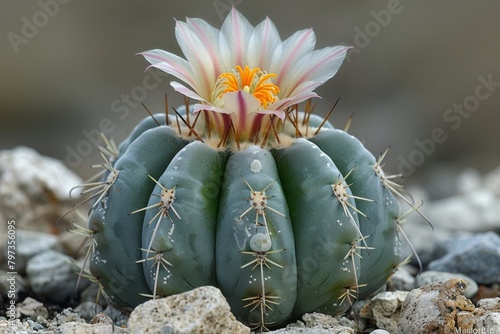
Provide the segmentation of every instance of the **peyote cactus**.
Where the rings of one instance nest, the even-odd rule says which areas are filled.
[[[399,187],[382,170],[382,157],[376,160],[355,137],[332,126],[330,122],[312,113],[313,105],[307,102],[302,112],[297,105],[317,95],[312,90],[335,74],[344,58],[348,48],[339,46],[314,51],[314,32],[303,29],[282,42],[271,20],[267,19],[254,28],[240,13],[233,9],[219,31],[200,19],[189,19],[176,25],[177,38],[188,61],[160,49],[143,53],[153,66],[175,76],[188,84],[191,89],[172,81],[175,90],[200,103],[175,110],[175,115],[156,114],[143,120],[118,148],[108,138],[100,149],[104,160],[105,174],[100,182],[83,185],[97,191],[90,197],[93,201],[86,232],[92,238],[90,262],[91,278],[96,281],[111,304],[122,309],[132,308],[150,298],[180,293],[205,284],[220,287],[235,314],[242,321],[261,330],[282,325],[306,312],[343,313],[359,298],[367,296],[382,287],[401,261],[400,240],[402,215],[396,195],[402,197]]]

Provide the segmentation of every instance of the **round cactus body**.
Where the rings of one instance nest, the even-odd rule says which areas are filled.
[[[89,219],[89,229],[94,231],[95,247],[90,262],[90,270],[110,302],[121,309],[132,308],[149,298],[172,295],[205,285],[217,285],[226,296],[235,315],[245,323],[267,328],[280,325],[307,312],[317,311],[332,314],[344,313],[357,298],[366,296],[383,286],[399,262],[397,230],[399,205],[389,189],[385,186],[379,163],[356,138],[328,124],[320,130],[307,124],[298,127],[312,135],[295,137],[295,126],[283,126],[280,144],[269,147],[247,143],[238,149],[222,149],[188,136],[189,128],[171,124],[157,125],[173,118],[158,114],[141,122],[122,144],[103,178],[107,190],[95,200]]]

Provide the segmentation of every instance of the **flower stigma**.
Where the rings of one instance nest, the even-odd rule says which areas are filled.
[[[234,92],[241,90],[253,95],[253,96],[261,102],[261,109],[266,109],[268,105],[273,103],[280,99],[276,96],[279,92],[279,87],[271,82],[271,78],[275,78],[278,76],[274,73],[267,73],[261,70],[257,67],[251,69],[246,65],[243,70],[239,65],[229,72],[226,72],[219,75],[215,86],[214,95],[216,99],[216,104],[222,103],[222,97],[225,93]]]

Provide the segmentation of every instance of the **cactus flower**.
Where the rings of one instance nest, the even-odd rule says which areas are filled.
[[[238,140],[252,139],[261,129],[267,128],[261,122],[267,122],[274,116],[284,119],[287,108],[314,97],[319,97],[313,90],[336,74],[349,48],[345,46],[336,46],[315,50],[315,35],[312,28],[298,31],[283,41],[272,21],[268,17],[254,28],[243,15],[233,8],[223,23],[220,31],[201,19],[187,17],[186,22],[177,21],[175,30],[177,40],[186,59],[163,50],[156,49],[140,53],[155,67],[174,76],[186,84],[171,81],[171,86],[180,93],[198,102],[194,107],[194,112],[209,111],[209,121],[222,137],[232,124],[235,129]]]

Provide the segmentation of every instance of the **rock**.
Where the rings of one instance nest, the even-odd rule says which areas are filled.
[[[473,235],[471,232],[450,230],[437,226],[433,219],[431,220],[434,227],[433,229],[417,215],[411,215],[408,222],[402,224],[402,228],[418,255],[423,265],[425,266],[430,262],[445,255],[447,251],[442,245],[450,241],[459,238],[469,237]],[[402,243],[404,249],[403,254],[412,254],[411,249],[405,240]],[[413,256],[412,264],[416,266],[417,262]]]
[[[482,300],[478,301],[477,306],[480,307],[487,309],[493,309],[497,308],[500,309],[500,297],[495,297],[497,298],[490,298],[480,299]]]
[[[81,303],[76,307],[75,307],[74,311],[87,321],[91,321],[96,315],[96,314],[100,314],[103,310],[102,306],[98,305],[91,301],[85,301]],[[111,322],[112,324],[112,319]]]
[[[91,319],[90,323],[93,324],[101,323],[108,324],[114,324],[113,320],[110,317],[103,313],[98,313]]]
[[[181,334],[186,333],[210,333],[225,334],[250,333],[250,329],[237,321],[230,311],[230,308],[220,290],[211,286],[204,286],[184,293],[160,299],[150,300],[136,307],[131,314],[128,323],[129,333],[134,334],[145,333],[176,333]]]
[[[457,313],[464,311],[471,312],[475,310],[474,305],[462,295],[466,288],[466,283],[462,280],[453,278],[443,282],[433,283],[417,289],[412,290],[408,295],[402,307],[400,320],[397,329],[397,333],[405,334],[408,333],[455,333],[455,326],[457,318]],[[463,330],[467,330],[473,327],[459,327]],[[459,319],[465,319],[463,312]],[[462,320],[462,325],[466,322]]]
[[[26,299],[17,305],[16,310],[18,313],[15,318],[19,318],[22,316],[26,317],[30,317],[34,319],[41,317],[47,319],[49,315],[48,311],[42,303],[28,296]]]
[[[372,298],[369,303],[365,304],[359,313],[361,317],[371,320],[378,328],[387,330],[391,333],[396,333],[398,323],[400,316],[401,308],[408,293],[407,291],[395,291],[391,292],[387,291],[388,292],[381,292]]]
[[[476,324],[476,328],[478,331],[478,333],[500,333],[500,313],[489,313],[482,316],[478,319]]]
[[[61,253],[51,250],[47,250],[30,259],[27,264],[27,272],[33,292],[42,300],[49,300],[56,303],[64,303],[76,296],[78,276],[77,274],[78,270],[69,257]],[[79,288],[84,288],[88,281],[81,279]]]
[[[476,282],[469,277],[465,275],[456,273],[443,272],[437,271],[426,271],[416,276],[416,287],[422,287],[429,284],[437,282],[443,282],[451,278],[457,278],[461,279],[465,281],[467,285],[467,287],[463,295],[468,298],[475,296],[478,291],[478,286]]]
[[[391,333],[383,329],[377,329],[373,331],[369,334],[389,334]]]
[[[18,229],[36,230],[43,232],[57,233],[67,227],[53,224],[66,209],[71,207],[72,203],[69,194],[72,188],[82,183],[81,179],[72,172],[61,162],[52,158],[42,156],[32,149],[25,147],[18,147],[11,150],[0,150],[0,217],[2,221],[15,220]],[[0,235],[5,235],[5,231],[1,230]],[[0,228],[4,228],[6,224],[0,224]]]
[[[428,267],[429,270],[459,273],[465,274],[480,284],[487,284],[498,283],[500,280],[500,236],[493,232],[489,232],[476,235],[472,237],[457,239],[449,242],[448,247],[448,253],[443,257],[430,263]]]
[[[424,209],[428,217],[435,227],[450,230],[454,230],[474,232],[482,232],[494,230],[500,228],[500,200],[493,191],[487,188],[481,188],[464,194],[450,197],[428,203]]]
[[[123,313],[116,309],[111,305],[107,305],[106,309],[101,313],[103,313],[111,319],[116,325],[121,326],[126,326],[129,319],[129,317],[127,314]]]
[[[404,267],[399,267],[395,272],[390,278],[390,286],[392,290],[409,291],[410,291],[416,287],[415,284],[415,277],[403,266]]]
[[[286,328],[273,331],[269,332],[269,334],[296,334],[300,333],[309,334],[351,334],[355,333],[352,328],[341,325],[337,319],[329,315],[318,313],[308,313],[303,315],[302,321],[298,321],[294,324],[289,324]]]
[[[55,235],[47,233],[27,230],[17,229],[16,232],[16,271],[21,274],[25,273],[27,261],[36,255],[41,253],[46,250],[54,249],[58,243],[58,239]]]

